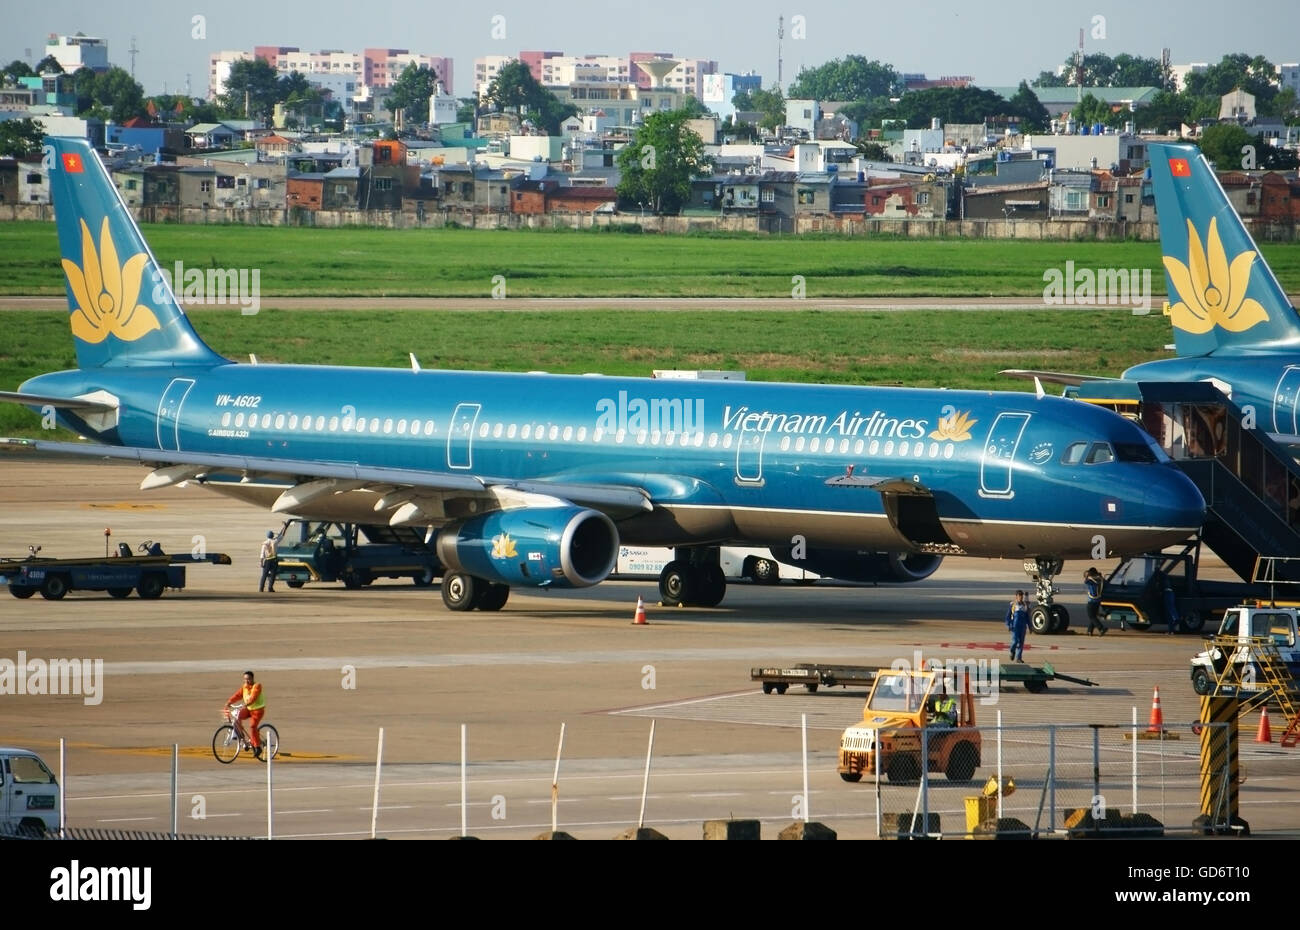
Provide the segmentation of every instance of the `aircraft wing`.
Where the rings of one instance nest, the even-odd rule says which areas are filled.
[[[480,498],[504,508],[538,502],[539,498],[565,501],[595,509],[617,519],[653,509],[652,497],[644,488],[628,484],[545,480],[521,481],[460,473],[368,466],[345,462],[309,462],[271,457],[181,452],[86,443],[0,438],[0,456],[48,456],[96,463],[109,459],[139,464],[153,469],[140,484],[143,490],[190,481],[254,479],[285,483],[285,491],[272,510],[289,513],[320,495],[363,489],[381,494],[396,508],[389,520],[395,523],[437,523],[447,519],[419,502],[452,498]]]

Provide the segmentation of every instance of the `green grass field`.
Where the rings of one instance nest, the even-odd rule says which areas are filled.
[[[1150,268],[1154,293],[1164,294],[1158,244],[1131,242],[1061,242],[820,237],[665,236],[576,231],[318,229],[168,224],[144,226],[145,235],[161,264],[170,272],[178,260],[188,268],[259,269],[262,295],[489,297],[496,274],[504,276],[511,297],[790,297],[793,275],[805,278],[807,297],[974,296],[1031,296],[1043,293],[1045,270],[1063,270],[1068,259],[1078,268]],[[0,255],[4,255],[0,295],[62,295],[64,284],[52,223],[0,223]],[[1262,249],[1286,289],[1300,291],[1300,244],[1269,244]]]
[[[228,358],[244,362],[254,352],[262,362],[407,367],[413,351],[424,368],[607,373],[647,376],[656,368],[742,369],[750,379],[1032,391],[1032,384],[997,376],[999,369],[1017,367],[1116,375],[1130,365],[1162,356],[1172,332],[1160,313],[1137,317],[1124,308],[954,311],[711,311],[595,310],[540,312],[362,311],[264,311],[247,317],[232,309],[193,310],[189,314],[202,338]],[[33,374],[76,367],[66,312],[4,310],[6,339],[0,345],[0,390],[12,390]],[[8,404],[0,406],[0,435],[37,435],[35,415]]]

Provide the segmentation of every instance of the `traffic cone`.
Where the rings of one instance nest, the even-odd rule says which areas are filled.
[[[648,623],[642,598],[639,595],[634,616],[633,625],[647,625]]]
[[[1271,732],[1266,705],[1262,710],[1258,732],[1255,742],[1260,743],[1273,743]]]
[[[1155,686],[1153,696],[1153,702],[1151,710],[1150,722],[1146,732],[1153,733],[1159,733],[1163,732],[1163,721],[1158,686]]]

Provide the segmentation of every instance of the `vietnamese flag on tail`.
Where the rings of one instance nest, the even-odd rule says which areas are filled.
[[[1173,158],[1168,160],[1172,176],[1177,177],[1190,177],[1191,172],[1188,160],[1184,158]]]
[[[70,173],[84,173],[84,164],[78,153],[62,153],[62,159],[64,170]]]

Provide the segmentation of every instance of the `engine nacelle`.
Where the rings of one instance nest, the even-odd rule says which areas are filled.
[[[618,533],[612,521],[601,512],[573,506],[526,508],[496,511],[445,527],[438,534],[435,548],[439,559],[448,571],[457,571],[511,586],[570,588],[588,587],[604,580],[614,568],[619,544]]]
[[[909,583],[922,580],[934,573],[942,562],[942,556],[919,553],[891,552],[873,552],[825,549],[808,549],[801,553],[805,557],[795,559],[791,547],[774,547],[771,551],[779,561],[823,576],[847,581]]]

